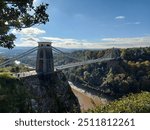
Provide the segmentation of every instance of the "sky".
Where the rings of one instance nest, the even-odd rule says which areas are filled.
[[[48,12],[50,21],[46,25],[34,26],[30,28],[24,29],[19,32],[15,30],[11,31],[16,34],[18,38],[15,42],[17,46],[36,46],[38,41],[49,41],[53,42],[53,46],[56,46],[68,48],[106,48],[117,47],[121,48],[150,46],[150,0],[34,0],[34,5],[38,5],[43,2],[49,4]]]

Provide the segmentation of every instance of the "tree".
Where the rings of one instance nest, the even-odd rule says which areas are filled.
[[[0,46],[7,48],[12,48],[16,45],[14,45],[14,41],[16,38],[15,34],[9,33],[11,29],[15,29],[20,30],[23,28],[27,28],[38,24],[47,24],[45,23],[49,21],[48,15],[46,12],[48,5],[49,4],[42,4],[36,7],[33,5],[33,1],[35,0],[0,0]]]

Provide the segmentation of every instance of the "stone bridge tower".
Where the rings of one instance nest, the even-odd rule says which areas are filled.
[[[54,72],[54,68],[53,57],[52,51],[51,42],[38,42],[38,49],[37,53],[36,68],[36,72],[39,74],[48,74]]]

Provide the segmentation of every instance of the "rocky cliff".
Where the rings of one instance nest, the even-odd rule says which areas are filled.
[[[40,113],[47,112],[80,112],[80,106],[77,99],[73,93],[70,87],[66,78],[62,72],[55,72],[55,73],[47,75],[38,75],[30,76],[19,79],[12,76],[8,73],[6,73],[0,74],[0,112],[9,112],[13,113],[18,112],[16,113],[37,112],[42,112]]]
[[[29,102],[30,110],[33,112],[62,112],[80,112],[80,107],[79,103],[77,99],[73,93],[70,86],[69,85],[67,80],[66,79],[66,78],[62,72],[57,72],[47,75],[42,75],[36,76],[38,75],[33,76],[29,76],[21,79],[23,82],[24,86],[26,86],[30,96],[30,104]]]

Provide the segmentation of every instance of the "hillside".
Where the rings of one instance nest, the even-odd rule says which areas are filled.
[[[150,91],[150,47],[145,47],[147,48],[139,48],[123,49],[119,49],[118,57],[121,57],[115,60],[106,62],[87,65],[70,69],[64,71],[68,79],[69,80],[76,84],[80,87],[80,86],[84,89],[88,90],[89,88],[98,91],[99,94],[104,94],[115,98],[119,98],[130,93],[136,93],[142,91]],[[89,51],[79,51],[72,53],[72,55],[77,57],[81,57],[87,56],[84,58],[88,59],[95,58],[93,59],[99,58],[106,53],[104,50],[97,51],[93,51],[87,50]],[[112,51],[110,50],[106,50],[106,51]]]
[[[94,109],[89,110],[88,112],[103,113],[149,113],[150,111],[150,92],[140,92],[142,93],[135,94],[131,94],[126,97],[124,97],[120,99],[117,101],[112,102],[106,105],[101,106],[97,107]]]
[[[110,61],[100,63],[96,63],[68,69],[63,71],[63,73],[59,72],[59,74],[54,74],[55,80],[49,81],[45,80],[43,85],[43,80],[38,77],[34,81],[31,77],[21,80],[11,77],[10,74],[20,72],[29,71],[30,69],[23,65],[16,66],[16,65],[9,66],[0,69],[0,106],[2,106],[0,109],[1,112],[79,112],[79,105],[77,100],[74,95],[71,91],[68,85],[67,80],[71,81],[77,86],[92,94],[93,93],[99,96],[99,97],[104,96],[110,99],[115,101],[105,106],[99,107],[89,111],[92,112],[150,112],[149,106],[150,102],[149,94],[150,90],[150,46],[145,48],[118,49],[117,50],[117,57],[121,57]],[[105,50],[83,50],[65,53],[73,57],[78,57],[83,60],[96,59],[108,54],[113,49],[109,49]],[[71,63],[77,61],[55,54],[54,56],[56,65]],[[1,58],[1,62],[5,60],[4,58]],[[29,57],[28,61],[33,61]],[[35,87],[39,82],[39,87]],[[64,102],[64,106],[60,104]],[[72,101],[74,104],[71,105]],[[64,91],[66,92],[64,95]],[[59,91],[62,90],[63,92]]]

